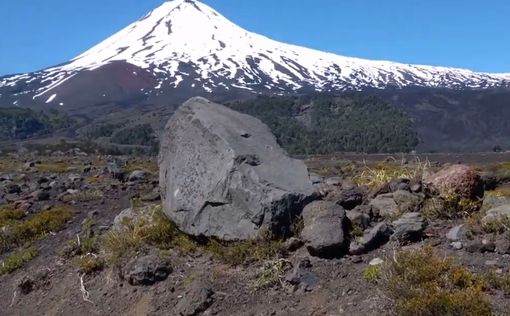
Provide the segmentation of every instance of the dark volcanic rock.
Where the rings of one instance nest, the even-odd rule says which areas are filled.
[[[172,268],[168,264],[168,262],[156,255],[146,255],[146,256],[135,258],[128,262],[124,268],[124,278],[132,285],[151,285],[156,282],[165,280],[172,271]]]
[[[397,220],[392,223],[393,229],[394,227],[394,232],[391,238],[402,242],[409,241],[415,241],[421,239],[424,231],[427,225],[426,220],[422,217],[420,213],[405,213]]]
[[[315,190],[310,181],[307,169],[303,162],[289,157],[279,145],[267,126],[256,118],[236,112],[202,98],[192,98],[179,108],[169,121],[162,136],[159,161],[160,171],[160,182],[164,211],[178,226],[182,231],[192,235],[214,236],[226,240],[246,239],[256,237],[261,229],[268,229],[277,235],[287,233],[292,219],[301,212],[303,205],[315,196]]]
[[[311,264],[309,259],[305,258],[298,263],[291,272],[285,279],[285,281],[294,287],[294,290],[310,291],[316,288],[320,284],[320,279],[317,274],[310,270]]]
[[[341,205],[344,209],[350,210],[361,204],[362,204],[364,196],[366,192],[365,192],[364,188],[360,187],[355,187],[345,190],[344,190],[340,193],[338,197],[337,204]]]
[[[338,257],[344,254],[346,250],[346,240],[344,231],[346,226],[346,218],[345,210],[340,206],[334,203],[327,201],[315,201],[306,206],[303,211],[303,215],[304,227],[301,236],[305,243],[306,247],[311,255],[327,258]]]
[[[350,254],[357,255],[370,251],[386,243],[390,238],[392,231],[390,227],[384,222],[381,222],[365,232],[364,235],[356,240],[351,240],[349,250]]]

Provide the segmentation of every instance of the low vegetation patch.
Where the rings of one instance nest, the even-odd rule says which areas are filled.
[[[17,161],[9,159],[4,159],[0,160],[0,172],[11,172],[20,168],[20,163]]]
[[[221,242],[213,239],[208,241],[207,245],[205,246],[205,250],[211,254],[215,258],[224,263],[231,265],[239,265],[251,260],[259,263],[269,260],[275,260],[282,254],[283,250],[282,242],[278,240],[273,240],[270,238],[263,237],[250,240],[233,242]]]
[[[161,205],[153,206],[140,207],[135,209],[145,215],[141,216],[137,219],[126,218],[122,224],[122,228],[113,230],[107,233],[102,241],[107,257],[107,261],[112,264],[118,264],[125,258],[148,246],[157,247],[161,250],[170,249],[184,253],[190,253],[198,251],[204,251],[219,261],[232,265],[238,265],[251,260],[259,263],[269,260],[276,260],[282,252],[282,241],[273,240],[264,234],[259,238],[247,241],[229,242],[224,242],[213,239],[201,244],[177,229],[177,227],[162,211]]]
[[[2,227],[11,225],[15,222],[20,220],[25,216],[25,212],[23,210],[17,209],[10,205],[5,205],[0,207],[0,228]]]
[[[491,270],[481,275],[482,279],[486,284],[487,287],[493,289],[502,291],[505,295],[510,295],[510,273],[499,273],[493,270]]]
[[[485,285],[480,278],[454,262],[452,258],[445,258],[437,256],[431,247],[419,249],[399,251],[394,257],[384,264],[381,276],[381,283],[388,297],[393,300],[396,314],[413,316],[418,315],[424,316],[447,315],[492,315],[492,310],[487,295],[483,292]]]
[[[67,222],[67,221],[71,219],[74,213],[71,208],[63,206],[58,206],[36,214],[28,218],[23,218],[12,219],[5,225],[0,233],[0,253],[2,253],[13,248],[42,237],[51,232],[55,232],[61,230]]]
[[[71,164],[67,162],[45,162],[40,164],[36,164],[35,167],[39,172],[50,173],[66,173],[78,170],[78,167]]]
[[[36,248],[32,246],[28,247],[24,247],[19,249],[15,251],[2,262],[0,264],[0,275],[10,273],[22,267],[28,262],[37,256],[38,252]]]

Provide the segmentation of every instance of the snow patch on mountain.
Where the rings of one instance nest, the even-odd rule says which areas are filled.
[[[180,88],[187,78],[192,80],[191,87],[199,86],[208,93],[219,87],[224,89],[235,88],[256,92],[261,89],[279,92],[290,92],[306,89],[318,91],[359,90],[370,87],[382,89],[390,86],[400,88],[411,86],[478,89],[510,85],[510,74],[499,74],[479,73],[464,69],[404,64],[386,61],[374,61],[342,56],[279,42],[243,29],[233,23],[208,6],[197,1],[187,0],[177,0],[166,2],[137,21],[63,65],[46,69],[36,73],[16,75],[0,79],[0,86],[14,86],[20,82],[29,83],[39,79],[40,85],[32,91],[34,99],[49,93],[81,71],[92,71],[114,61],[124,61],[148,71],[158,79],[154,89],[159,90],[169,84],[174,88]],[[225,85],[224,80],[229,79],[229,84]]]

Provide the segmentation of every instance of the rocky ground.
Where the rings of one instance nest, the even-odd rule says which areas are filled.
[[[457,169],[438,163],[394,160],[365,164],[342,159],[312,159],[306,161],[321,199],[308,205],[303,212],[303,219],[295,224],[294,237],[281,241],[267,240],[233,243],[192,239],[177,231],[174,225],[161,217],[156,158],[91,156],[76,150],[59,156],[37,157],[12,155],[0,159],[0,240],[1,244],[0,267],[0,314],[5,315],[390,315],[394,314],[413,315],[412,310],[424,302],[434,304],[433,294],[417,287],[407,290],[418,295],[415,305],[403,307],[395,295],[395,284],[402,285],[398,272],[409,268],[396,265],[410,259],[401,254],[432,250],[420,259],[426,263],[433,255],[441,259],[441,277],[452,281],[435,283],[437,288],[456,295],[452,300],[487,299],[492,314],[505,315],[510,307],[510,280],[509,276],[510,250],[506,216],[510,214],[510,191],[506,187],[510,166],[504,162],[476,165],[476,169]],[[437,192],[429,192],[424,179],[446,184],[453,174],[465,176],[454,192],[467,198],[453,201]],[[485,315],[489,311],[456,308],[448,315]],[[341,232],[325,233],[336,221],[345,227]],[[453,258],[455,268],[443,265],[447,257]],[[442,175],[434,172],[446,168],[451,170]],[[419,265],[408,271],[422,271]],[[447,315],[433,312],[425,315]],[[442,307],[452,303],[444,301]],[[479,190],[485,191],[482,199]]]

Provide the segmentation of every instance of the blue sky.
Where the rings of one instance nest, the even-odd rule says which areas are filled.
[[[391,60],[400,62],[461,67],[478,71],[510,73],[510,1],[505,0],[290,0],[202,0],[235,23],[247,29],[281,41],[354,57]],[[159,0],[53,0],[38,1],[0,0],[0,75],[36,70],[67,61],[126,26],[163,2]]]

